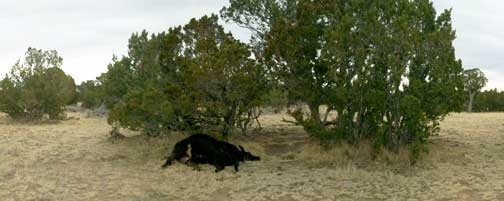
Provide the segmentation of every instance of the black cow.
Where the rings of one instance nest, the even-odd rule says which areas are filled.
[[[227,166],[233,165],[237,173],[238,170],[239,162],[260,160],[260,157],[255,156],[250,153],[245,151],[243,147],[239,146],[240,150],[234,145],[227,142],[217,140],[210,136],[203,134],[195,134],[176,143],[171,155],[167,159],[165,163],[161,166],[165,168],[171,165],[172,161],[177,160],[186,164],[191,165],[197,168],[197,164],[210,164],[216,167],[215,173],[222,170]]]

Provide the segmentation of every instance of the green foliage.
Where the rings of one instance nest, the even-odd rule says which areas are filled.
[[[286,91],[281,88],[277,87],[272,87],[266,95],[265,98],[264,103],[263,105],[267,107],[272,107],[275,111],[276,113],[281,111],[284,107],[288,105],[288,102],[287,95]]]
[[[218,19],[215,15],[210,17],[206,16],[198,20],[192,19],[187,25],[170,29],[167,33],[152,34],[151,36],[145,31],[140,34],[133,34],[129,41],[129,55],[119,60],[115,57],[107,72],[98,78],[103,85],[105,103],[112,109],[109,115],[109,123],[135,130],[141,130],[148,134],[156,135],[165,130],[177,130],[217,128],[221,130],[224,138],[238,126],[251,123],[249,114],[255,108],[261,105],[262,99],[267,91],[263,66],[251,58],[251,54],[247,46],[235,39],[218,24]]]
[[[223,9],[221,13],[225,18],[253,31],[255,38],[263,40],[259,44],[264,56],[261,61],[268,65],[271,78],[288,93],[288,101],[292,104],[302,103],[308,105],[309,113],[299,109],[290,112],[298,124],[302,125],[308,133],[325,141],[344,140],[356,143],[369,138],[375,141],[375,151],[383,147],[392,150],[398,150],[400,146],[407,145],[411,147],[412,161],[416,159],[422,151],[426,151],[426,140],[431,133],[437,130],[438,121],[451,111],[460,111],[463,101],[462,91],[463,87],[461,62],[456,60],[452,43],[456,36],[451,25],[450,10],[437,15],[431,2],[427,0],[413,1],[402,0],[368,1],[362,0],[350,1],[328,0],[274,0],[244,1],[230,0],[230,6]],[[333,111],[337,113],[336,119],[328,119],[326,115]]]
[[[93,80],[89,80],[84,82],[83,82],[77,87],[78,89],[78,101],[82,104],[81,106],[85,108],[95,108],[100,106],[103,102],[103,92],[102,85],[97,81]]]
[[[491,90],[486,90],[480,93],[475,97],[473,111],[478,112],[503,112],[504,110],[504,92],[502,91],[498,92],[496,88]]]
[[[134,130],[140,130],[149,135],[157,135],[165,129],[185,129],[186,125],[194,123],[192,117],[197,114],[197,106],[188,96],[182,82],[183,75],[181,69],[183,62],[180,52],[182,40],[180,36],[181,27],[177,27],[165,33],[154,34],[150,36],[145,31],[139,34],[133,34],[129,41],[129,51],[128,55],[119,60],[115,56],[109,67],[108,72],[101,75],[98,79],[102,84],[105,104],[111,110],[107,120],[111,124]]]
[[[222,126],[223,137],[227,135],[239,124],[249,119],[242,117],[254,108],[260,106],[262,101],[262,96],[266,91],[266,83],[263,69],[261,65],[250,59],[251,53],[246,45],[233,38],[230,34],[226,34],[221,26],[217,24],[218,19],[215,15],[211,17],[204,17],[199,20],[193,20],[183,28],[185,33],[184,39],[185,43],[189,48],[184,56],[188,59],[185,84],[190,87],[192,96],[194,97],[201,107],[206,109],[203,113],[205,119],[218,123],[217,125]]]
[[[20,119],[36,120],[41,118],[46,114],[52,119],[62,119],[65,115],[63,107],[75,101],[76,91],[76,87],[73,78],[63,72],[60,68],[62,64],[62,58],[58,56],[57,51],[45,51],[32,48],[28,48],[24,63],[18,62],[14,65],[10,73],[0,83],[0,110],[6,113],[13,118]]]
[[[108,65],[108,72],[104,73],[97,78],[97,81],[102,84],[103,100],[107,109],[110,109],[121,100],[122,97],[127,93],[128,89],[132,84],[133,76],[133,69],[130,69],[131,61],[127,56],[119,60],[114,56],[112,60],[112,63]]]
[[[464,70],[463,73],[464,90],[468,96],[467,103],[467,112],[472,112],[473,105],[474,99],[477,93],[485,86],[488,81],[484,74],[480,69],[476,68],[472,69]]]

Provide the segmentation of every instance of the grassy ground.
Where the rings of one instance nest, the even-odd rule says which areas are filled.
[[[302,129],[282,123],[282,115],[267,115],[262,118],[265,130],[258,134],[234,137],[231,142],[242,145],[249,151],[262,157],[262,161],[242,163],[238,174],[230,167],[219,173],[214,173],[212,166],[203,166],[200,172],[181,164],[176,164],[164,170],[159,169],[164,159],[176,141],[185,137],[180,134],[159,138],[149,138],[126,131],[127,138],[113,141],[107,137],[109,128],[104,118],[87,118],[81,113],[71,113],[72,119],[58,123],[22,124],[11,122],[7,117],[0,117],[0,200],[127,200],[140,201],[165,200],[321,200],[504,200],[504,113],[464,114],[452,114],[443,121],[441,134],[431,138],[430,155],[411,168],[406,163],[394,162],[400,155],[385,154],[377,161],[370,160],[366,146],[354,148],[346,145],[327,151],[308,139]]]

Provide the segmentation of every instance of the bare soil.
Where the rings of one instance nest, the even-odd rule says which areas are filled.
[[[504,113],[452,114],[443,121],[441,135],[430,138],[430,154],[424,157],[414,168],[401,161],[407,154],[382,154],[378,160],[370,160],[368,146],[341,145],[331,150],[326,150],[308,137],[300,128],[281,122],[286,116],[279,114],[266,115],[261,119],[265,128],[259,132],[253,132],[246,136],[236,135],[230,142],[242,145],[249,151],[262,157],[262,161],[242,163],[237,174],[230,166],[220,173],[214,173],[214,168],[204,164],[201,171],[196,171],[189,167],[178,163],[164,170],[160,168],[164,158],[171,150],[174,144],[186,136],[176,133],[165,137],[149,138],[137,133],[124,131],[125,139],[110,139],[108,135],[110,128],[103,117],[94,117],[76,112],[69,115],[73,118],[57,123],[52,122],[23,124],[13,122],[4,116],[0,116],[0,200],[40,201],[81,200],[125,200],[140,201],[175,200],[213,200],[217,201],[236,200],[277,200],[281,201],[300,200],[496,200],[504,200]]]

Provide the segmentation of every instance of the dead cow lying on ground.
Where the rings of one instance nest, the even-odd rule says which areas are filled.
[[[239,162],[260,160],[260,157],[255,156],[248,152],[247,153],[241,145],[239,150],[235,145],[226,142],[217,140],[210,136],[202,134],[195,134],[176,143],[174,148],[171,154],[162,166],[164,168],[168,167],[175,159],[186,164],[196,167],[197,164],[209,164],[216,167],[215,173],[223,170],[227,166],[233,165],[237,173],[238,170]]]

